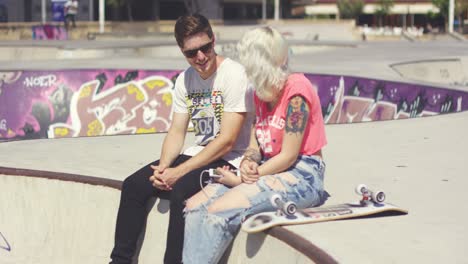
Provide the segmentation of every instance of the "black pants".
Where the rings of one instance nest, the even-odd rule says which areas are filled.
[[[72,14],[67,14],[66,16],[65,14],[64,20],[64,24],[67,31],[69,28],[69,24],[71,20],[72,23],[73,28],[76,28],[76,23],[75,19],[76,15]]]
[[[186,200],[201,190],[200,181],[200,175],[203,170],[228,165],[233,168],[229,163],[223,160],[218,160],[206,166],[190,172],[179,179],[174,185],[172,191],[162,191],[154,188],[148,178],[153,174],[153,169],[149,166],[159,164],[159,160],[142,168],[124,180],[122,188],[120,204],[116,222],[115,241],[114,249],[111,254],[112,264],[130,263],[135,253],[138,239],[146,222],[147,212],[147,205],[150,199],[155,196],[164,199],[170,199],[170,206],[169,225],[167,234],[166,249],[164,259],[164,263],[169,264],[181,263],[182,259],[183,241],[184,236],[185,220],[183,214]],[[188,160],[191,156],[180,155],[172,165],[174,167]],[[204,185],[209,176],[205,173],[203,176],[203,183]]]

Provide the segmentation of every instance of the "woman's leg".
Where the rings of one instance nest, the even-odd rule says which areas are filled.
[[[182,263],[182,254],[184,239],[185,220],[184,215],[184,211],[186,200],[193,196],[202,189],[209,177],[207,173],[204,174],[204,180],[202,180],[202,184],[200,184],[200,177],[202,172],[211,168],[214,168],[226,166],[234,167],[224,160],[218,160],[208,165],[195,170],[185,175],[177,181],[173,187],[170,197],[170,207],[169,224],[168,228],[166,250],[164,258],[164,263],[174,264],[178,263]]]
[[[284,200],[293,201],[301,208],[317,205],[321,202],[323,189],[322,184],[323,174],[323,170],[316,170],[311,172],[312,176],[304,177],[289,173],[283,173],[275,175],[261,177],[255,184],[242,184],[228,191],[218,199],[206,206],[199,206],[195,208],[188,208],[186,219],[187,224],[186,237],[186,242],[184,245],[183,258],[184,264],[197,263],[217,263],[222,256],[234,237],[240,226],[242,219],[246,216],[264,211],[272,211],[276,209],[271,203],[270,199],[273,194],[280,194]]]

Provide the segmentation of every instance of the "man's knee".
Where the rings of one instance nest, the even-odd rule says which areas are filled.
[[[135,193],[142,192],[144,189],[149,188],[150,183],[149,178],[147,179],[137,174],[133,174],[125,179],[123,182],[122,187],[122,192],[125,193]]]

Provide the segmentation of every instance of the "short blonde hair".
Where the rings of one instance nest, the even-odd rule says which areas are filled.
[[[288,59],[288,53],[289,49],[285,39],[278,31],[270,27],[260,27],[246,32],[237,45],[240,63],[244,65],[248,77],[254,86],[257,96],[264,101],[273,101],[283,86],[289,74]]]

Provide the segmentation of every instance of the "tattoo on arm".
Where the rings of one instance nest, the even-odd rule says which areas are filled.
[[[310,113],[309,107],[304,98],[300,95],[296,95],[290,99],[287,110],[286,121],[286,126],[285,128],[286,132],[295,133],[300,133],[304,132],[309,116],[309,111]]]
[[[257,150],[252,148],[248,148],[245,152],[244,155],[244,159],[250,160],[256,162],[256,163],[260,163],[262,158],[260,152]]]

